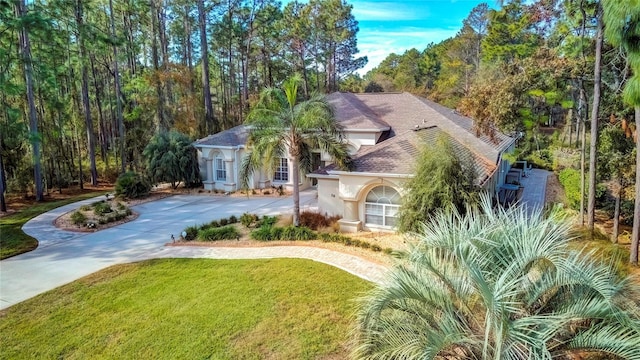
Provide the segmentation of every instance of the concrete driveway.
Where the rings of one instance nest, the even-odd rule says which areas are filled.
[[[166,254],[162,256],[163,245],[169,241],[172,233],[177,238],[185,227],[248,212],[263,215],[290,213],[293,205],[291,197],[268,198],[185,195],[178,195],[136,206],[132,209],[140,214],[136,220],[108,229],[93,233],[81,233],[65,231],[55,228],[52,224],[57,217],[84,204],[93,202],[100,198],[86,200],[61,207],[32,219],[23,226],[23,231],[39,241],[39,247],[31,252],[0,261],[0,309],[2,309],[112,265],[131,262],[154,257],[171,257]],[[316,191],[305,191],[301,193],[301,208],[315,206]]]

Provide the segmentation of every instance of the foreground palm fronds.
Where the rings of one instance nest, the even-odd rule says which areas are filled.
[[[441,213],[423,226],[404,262],[392,271],[387,283],[378,287],[362,300],[358,318],[356,358],[373,359],[541,359],[562,358],[573,353],[604,353],[610,358],[640,359],[640,311],[637,303],[640,293],[638,286],[628,279],[617,276],[612,266],[595,261],[589,252],[571,251],[567,245],[571,238],[570,224],[555,212],[545,218],[540,211],[529,216],[523,207],[493,210],[485,198],[480,209],[473,209],[462,215],[455,212]]]

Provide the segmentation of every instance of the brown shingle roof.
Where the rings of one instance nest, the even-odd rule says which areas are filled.
[[[473,162],[476,174],[476,180],[478,184],[483,184],[497,166],[484,158],[472,152],[464,145],[443,131],[439,127],[431,126],[412,130],[408,130],[390,139],[376,145],[362,149],[353,157],[352,166],[352,172],[383,174],[410,175],[414,173],[415,162],[425,144],[435,144],[439,136],[446,136],[452,144],[457,156],[465,162]],[[333,164],[326,168],[313,173],[323,175],[337,169]]]

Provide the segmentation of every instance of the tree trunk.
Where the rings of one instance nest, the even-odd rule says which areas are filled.
[[[202,70],[203,98],[205,110],[205,119],[204,119],[206,131],[211,134],[215,133],[219,130],[215,123],[212,104],[209,74],[210,70],[209,68],[208,49],[206,26],[206,15],[204,7],[204,0],[198,0],[197,2],[200,33],[201,54]]]
[[[581,80],[580,91],[580,121],[582,121],[581,131],[580,136],[580,168],[581,172],[580,205],[581,226],[584,226],[585,220],[585,162],[586,140],[586,111],[584,110],[586,106],[586,92],[584,88],[584,84]]]
[[[31,48],[29,36],[26,26],[23,24],[20,33],[20,47],[23,59],[26,90],[28,109],[30,136],[32,147],[34,167],[34,180],[36,191],[36,201],[44,201],[41,170],[40,137],[38,131],[37,113],[35,104],[32,73],[31,52]],[[25,0],[20,0],[17,4],[17,14],[19,18],[26,15],[26,11]]]
[[[121,164],[120,170],[123,174],[126,170],[125,139],[124,123],[123,118],[122,103],[120,95],[120,80],[118,60],[118,53],[116,44],[114,40],[112,48],[114,63],[114,81],[116,101],[116,115],[117,119],[120,148]],[[110,35],[115,39],[116,35],[114,21],[113,0],[109,0],[110,22]]]
[[[155,117],[156,128],[157,132],[167,131],[168,127],[166,123],[165,104],[165,96],[159,72],[160,71],[157,36],[158,26],[158,11],[156,7],[155,0],[150,0],[151,24],[151,43],[152,61],[154,72],[153,78],[156,87],[157,101],[157,105]]]
[[[594,90],[591,117],[591,131],[590,150],[589,173],[589,189],[587,215],[587,224],[592,236],[594,233],[595,209],[596,172],[596,164],[598,137],[598,119],[600,102],[601,80],[602,47],[603,41],[603,12],[600,6],[598,8],[597,23],[596,46],[594,70]]]
[[[299,172],[299,156],[292,154],[291,159],[292,157],[292,170],[293,192],[294,207],[293,210],[293,225],[297,227],[300,226],[300,203]]]
[[[632,265],[638,266],[638,259],[640,231],[640,106],[635,106],[635,114],[636,132],[635,136],[636,144],[636,168],[635,191],[634,219],[633,221],[630,261]]]
[[[0,212],[7,212],[7,209],[5,199],[5,195],[6,185],[4,168],[2,156],[1,139],[0,137]]]
[[[620,212],[621,198],[623,194],[623,186],[622,181],[619,177],[618,182],[618,187],[615,201],[614,216],[613,221],[614,219],[611,241],[616,245],[618,241],[619,229],[619,222]]]
[[[95,140],[89,100],[88,85],[88,72],[86,62],[86,50],[84,45],[82,0],[77,0],[76,5],[76,22],[78,29],[78,40],[80,53],[82,86],[82,102],[85,120],[90,163],[91,181],[93,186],[97,186],[97,181],[98,177],[95,158]]]

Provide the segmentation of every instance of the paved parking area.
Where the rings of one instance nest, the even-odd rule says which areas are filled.
[[[55,228],[52,223],[57,217],[84,204],[97,200],[91,199],[60,207],[33,219],[23,226],[24,232],[38,239],[39,245],[37,250],[0,261],[0,309],[7,307],[112,265],[159,257],[256,258],[279,257],[294,257],[311,259],[331,264],[369,280],[380,280],[385,268],[353,256],[324,249],[316,249],[309,247],[295,247],[240,249],[163,247],[170,240],[172,234],[177,237],[185,227],[248,212],[263,215],[290,213],[292,208],[292,197],[271,198],[210,196],[206,195],[178,195],[132,207],[140,215],[136,220],[94,233],[81,233],[65,231]],[[301,208],[315,207],[316,191],[303,191],[301,195]]]

